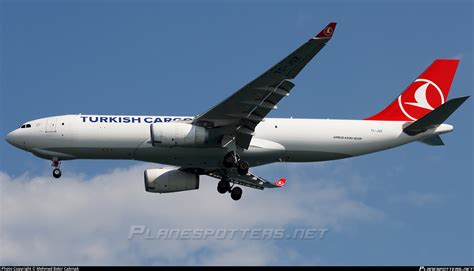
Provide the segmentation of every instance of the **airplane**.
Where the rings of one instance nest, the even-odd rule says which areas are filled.
[[[272,182],[251,173],[248,168],[278,162],[314,162],[347,158],[380,151],[417,141],[434,146],[444,145],[440,135],[453,131],[453,126],[443,123],[469,96],[446,100],[460,60],[437,59],[419,76],[387,107],[373,116],[360,120],[277,118],[267,118],[268,113],[277,108],[278,102],[289,94],[294,85],[291,81],[327,43],[333,36],[337,23],[331,22],[320,32],[261,75],[207,111],[197,116],[140,116],[79,114],[55,116],[28,121],[6,136],[6,141],[16,147],[29,152],[41,158],[51,160],[55,179],[61,177],[60,162],[73,159],[126,159],[157,163],[167,165],[163,168],[148,169],[144,171],[144,184],[146,192],[161,193],[178,192],[199,189],[200,176],[206,175],[218,179],[217,189],[220,194],[230,193],[232,200],[239,200],[242,195],[242,186],[259,189],[284,187],[286,178]]]

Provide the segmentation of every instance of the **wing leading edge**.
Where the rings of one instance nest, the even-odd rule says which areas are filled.
[[[221,138],[226,135],[234,138],[236,145],[244,149],[248,148],[252,137],[256,127],[272,109],[276,109],[276,105],[283,97],[288,96],[290,91],[295,85],[288,80],[296,77],[299,73],[309,62],[325,45],[331,39],[337,23],[331,22],[324,29],[293,52],[261,75],[234,93],[229,97],[206,112],[194,118],[193,124],[209,128],[214,138]]]

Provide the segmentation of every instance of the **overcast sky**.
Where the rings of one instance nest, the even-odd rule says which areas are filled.
[[[417,143],[366,156],[322,163],[269,165],[251,170],[269,179],[288,178],[286,188],[261,191],[244,188],[243,198],[237,202],[217,193],[215,179],[202,178],[200,190],[164,195],[146,193],[143,186],[143,170],[160,166],[136,161],[67,161],[62,164],[63,178],[53,180],[49,163],[0,141],[0,264],[253,264],[272,265],[301,264],[347,265],[386,264],[416,265],[439,264],[474,264],[472,139],[473,118],[472,101],[468,100],[447,122],[455,126],[454,132],[443,136],[446,146],[432,147]],[[461,60],[449,97],[471,95],[473,88],[473,5],[471,1],[394,1],[368,2],[336,1],[315,3],[291,1],[266,2],[225,2],[178,3],[151,1],[142,2],[40,1],[1,1],[0,130],[2,137],[26,121],[53,115],[84,113],[93,114],[195,115],[203,112],[257,76],[319,31],[330,21],[339,22],[333,39],[293,82],[297,85],[270,117],[339,118],[360,119],[374,114],[387,105],[436,58],[455,58]],[[132,225],[145,225],[150,228],[238,228],[329,229],[323,239],[301,240],[164,240],[127,239]]]

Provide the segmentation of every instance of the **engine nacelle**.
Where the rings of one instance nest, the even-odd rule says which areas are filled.
[[[147,192],[162,193],[166,193],[183,191],[199,189],[199,175],[182,171],[177,169],[164,168],[162,169],[149,169],[144,171],[144,175],[145,189]]]
[[[150,130],[152,145],[155,146],[173,147],[174,146],[188,146],[203,145],[206,141],[208,137],[208,132],[206,128],[186,123],[172,122],[164,122],[166,123],[150,124]]]

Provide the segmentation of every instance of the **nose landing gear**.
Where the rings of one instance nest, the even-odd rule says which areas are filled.
[[[58,159],[54,158],[52,161],[53,173],[53,177],[55,178],[59,178],[61,177],[60,162]]]

